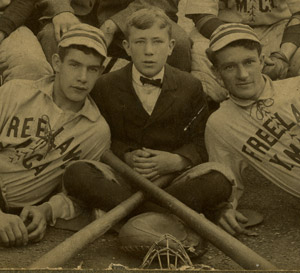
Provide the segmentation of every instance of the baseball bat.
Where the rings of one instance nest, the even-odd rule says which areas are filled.
[[[192,227],[195,231],[208,240],[245,269],[263,269],[274,270],[276,267],[247,247],[239,241],[206,219],[203,215],[196,212],[188,207],[178,200],[159,188],[151,182],[134,171],[126,164],[119,159],[111,152],[107,151],[102,157],[102,161],[109,165],[117,171],[124,177],[150,195],[154,199],[162,204]],[[62,265],[76,253],[85,247],[89,243],[101,236],[115,224],[127,215],[144,200],[144,194],[141,192],[137,192],[103,216],[85,227],[76,233],[59,245],[47,253],[31,265],[29,268],[54,268]],[[165,181],[161,181],[163,185]]]
[[[86,246],[104,234],[112,227],[121,220],[128,215],[144,201],[145,197],[142,191],[138,191],[130,197],[102,216],[86,226],[71,236],[51,250],[29,266],[32,269],[55,268],[59,267],[66,263],[72,257]],[[157,179],[154,183],[159,187],[165,187],[174,177],[174,175],[167,175]],[[111,153],[107,157],[114,157],[114,160],[120,160]]]
[[[102,156],[102,161],[109,165],[129,181],[133,183],[152,198],[162,205],[167,208],[180,218],[201,236],[209,241],[223,252],[229,257],[243,268],[253,270],[273,270],[277,269],[275,266],[265,259],[243,244],[238,240],[222,229],[205,218],[203,214],[200,214],[190,208],[176,198],[172,196],[133,170],[126,164],[114,156],[110,150]]]

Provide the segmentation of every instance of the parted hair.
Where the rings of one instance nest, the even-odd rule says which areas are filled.
[[[172,27],[171,20],[166,14],[163,10],[157,7],[150,7],[146,8],[140,9],[136,11],[133,14],[127,18],[125,28],[124,34],[127,41],[132,27],[143,30],[151,28],[155,23],[159,23],[160,28],[162,29],[167,28],[168,34],[171,39],[172,35]]]

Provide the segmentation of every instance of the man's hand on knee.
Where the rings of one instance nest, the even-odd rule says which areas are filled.
[[[59,41],[61,37],[61,35],[65,32],[72,26],[80,23],[80,21],[75,15],[70,12],[63,12],[53,17],[52,22],[53,22],[56,40]]]
[[[0,244],[1,244],[7,247],[12,246],[17,246],[26,245],[28,242],[28,233],[26,228],[22,220],[19,216],[11,214],[7,214],[0,211]]]

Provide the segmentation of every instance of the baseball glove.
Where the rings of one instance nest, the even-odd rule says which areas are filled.
[[[167,214],[152,212],[151,212],[138,215],[128,220],[128,221],[121,229],[119,233],[119,239],[121,243],[121,248],[125,251],[130,253],[136,256],[143,257],[152,245],[160,240],[163,235],[169,234],[176,238],[182,244],[186,251],[191,257],[202,256],[207,250],[207,242],[192,230],[185,225],[179,218],[172,214]],[[170,245],[171,248],[177,249],[178,245]]]

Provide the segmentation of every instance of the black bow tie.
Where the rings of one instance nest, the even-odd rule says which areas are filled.
[[[157,80],[147,78],[142,76],[141,75],[140,80],[143,85],[148,84],[161,88],[162,84],[161,79],[155,79]]]

